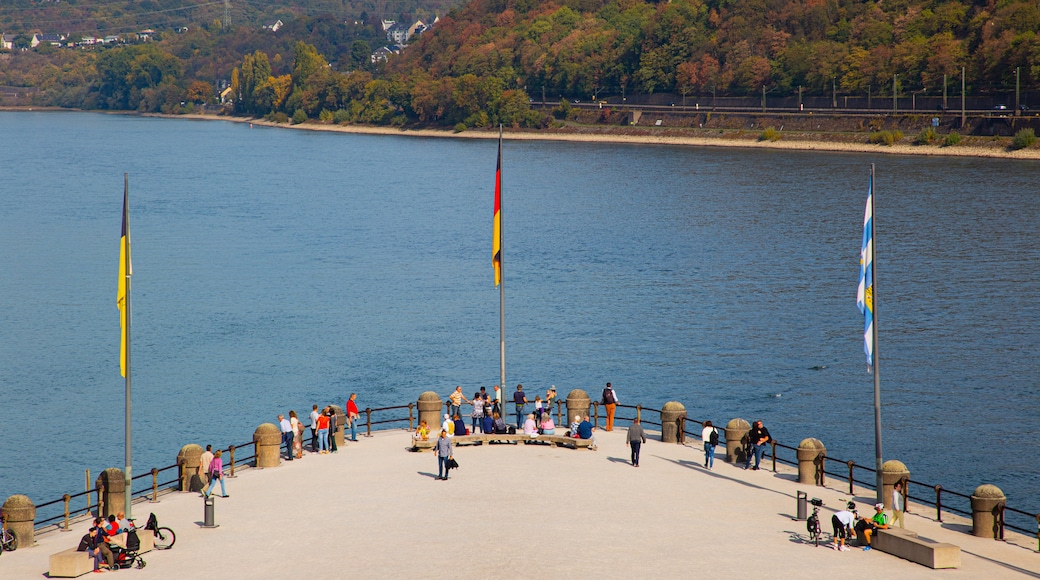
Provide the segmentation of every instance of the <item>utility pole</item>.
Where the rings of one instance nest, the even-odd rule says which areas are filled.
[[[766,111],[766,87],[763,83],[762,88],[762,110],[764,114]]]
[[[868,91],[867,110],[870,111],[872,107],[871,108],[871,104],[872,88],[870,84],[868,84]]]
[[[798,97],[799,110],[801,111],[803,108],[803,102],[802,98],[803,88],[800,84],[799,86]]]
[[[943,98],[942,105],[944,114],[947,109],[947,76],[944,72],[943,93]]]
[[[961,77],[961,90],[961,128],[965,127],[966,121],[965,98],[965,67],[962,66]]]
[[[225,31],[230,30],[231,23],[230,18],[230,0],[224,0],[224,15],[223,26]]]
[[[1016,80],[1015,103],[1015,110],[1014,115],[1017,116],[1020,114],[1020,99],[1019,101],[1020,93],[1020,67],[1016,67]]]
[[[892,94],[893,104],[893,112],[897,112],[897,74],[893,74],[893,90]]]
[[[836,93],[836,77],[832,77],[832,108],[837,108]]]

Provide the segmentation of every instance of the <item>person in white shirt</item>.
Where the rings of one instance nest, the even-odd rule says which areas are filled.
[[[317,423],[319,415],[318,406],[316,403],[312,408],[312,412],[310,414],[310,425],[312,429],[311,446],[312,452],[318,452],[318,436]]]
[[[849,502],[848,509],[839,511],[832,516],[833,538],[833,549],[841,551],[849,551],[845,541],[853,535],[852,529],[858,516],[854,508],[856,504]]]
[[[289,420],[286,419],[284,415],[280,414],[278,416],[279,426],[282,436],[282,442],[286,448],[286,454],[289,461],[293,460],[292,445],[293,439],[292,426]]]
[[[712,469],[715,450],[718,440],[718,432],[711,421],[705,421],[701,437],[704,445],[705,457],[705,468]],[[715,443],[712,443],[713,439]]]
[[[900,528],[905,528],[903,518],[905,511],[905,499],[903,493],[903,486],[902,481],[896,481],[893,487],[891,507],[892,511],[892,522],[894,525],[897,521]]]

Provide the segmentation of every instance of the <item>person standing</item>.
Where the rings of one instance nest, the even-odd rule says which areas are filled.
[[[294,458],[302,458],[302,436],[304,428],[295,411],[291,409],[289,417],[290,423],[292,427],[293,439],[293,444],[292,448]]]
[[[719,443],[718,430],[714,427],[712,421],[705,421],[702,433],[702,440],[704,445],[705,457],[705,462],[704,466],[710,470],[713,466],[713,461],[716,447]]]
[[[557,397],[556,389],[554,385],[551,385],[549,389],[547,390],[544,405],[547,412],[551,414],[553,410],[552,408],[553,402]]]
[[[610,382],[609,381],[603,391],[601,403],[605,406],[607,416],[605,430],[608,431],[612,431],[614,422],[616,407],[619,402]]]
[[[329,421],[327,413],[323,412],[318,415],[317,421],[319,454],[328,454],[328,443]]]
[[[893,484],[892,500],[891,505],[893,526],[897,521],[900,528],[904,528],[905,498],[903,491],[903,481],[898,481]]]
[[[755,464],[753,470],[759,470],[761,460],[771,439],[769,431],[763,427],[763,423],[759,419],[754,425],[748,435],[749,441],[752,445],[752,454],[747,455],[744,470],[750,468],[751,456],[753,454],[755,458]]]
[[[318,440],[317,421],[319,416],[318,405],[314,404],[312,408],[312,412],[310,414],[310,426],[312,430],[311,445],[311,449],[313,453],[318,452]]]
[[[525,407],[528,401],[524,393],[522,384],[518,384],[513,397],[514,399],[516,418],[516,427],[518,430],[522,428],[523,422],[525,415]]]
[[[641,444],[646,442],[646,437],[643,429],[640,424],[640,420],[637,416],[629,428],[626,440],[626,444],[631,447],[631,461],[633,466],[638,467]]]
[[[448,460],[453,458],[451,441],[446,430],[442,429],[439,437],[436,443],[435,448],[438,460],[438,473],[437,480],[448,480],[447,474],[448,470],[446,469]]]
[[[205,450],[201,456],[199,466],[197,471],[202,485],[202,489],[205,489],[205,486],[209,484],[209,471],[208,473],[209,466],[214,456],[212,449],[212,445],[207,445]]]
[[[278,415],[279,426],[282,438],[282,443],[286,448],[286,453],[289,461],[293,461],[292,445],[293,439],[292,426],[289,420],[288,421],[282,413]]]
[[[502,391],[498,385],[494,385],[493,390],[494,390],[493,399],[492,416],[495,412],[501,415],[503,414],[502,399]]]
[[[449,415],[453,417],[461,414],[461,406],[463,402],[469,403],[462,392],[462,386],[457,386],[455,390],[448,397],[450,402],[449,409]]]
[[[478,433],[478,429],[483,433],[483,420],[485,411],[484,410],[485,401],[478,392],[472,400],[473,410],[471,414],[472,432],[474,434]]]
[[[336,438],[336,434],[338,429],[338,415],[331,405],[325,408],[325,414],[329,416],[329,448],[331,453],[338,453],[338,447]]]
[[[217,450],[214,455],[209,467],[210,479],[210,485],[205,494],[207,498],[212,492],[218,481],[220,482],[221,492],[221,497],[225,498],[230,497],[226,493],[225,485],[222,471],[223,467],[221,458],[222,454],[222,450]]]
[[[357,441],[356,432],[356,423],[359,419],[359,410],[356,403],[357,394],[352,392],[348,398],[346,412],[347,410],[347,421],[351,429],[351,441]]]

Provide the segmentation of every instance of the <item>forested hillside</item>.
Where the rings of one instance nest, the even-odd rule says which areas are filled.
[[[59,26],[134,29],[147,25],[157,31],[152,41],[125,46],[75,49],[46,46],[0,53],[0,87],[27,87],[20,104],[174,112],[188,111],[196,104],[215,103],[221,86],[233,87],[227,108],[235,113],[331,122],[414,123],[483,126],[500,122],[541,126],[553,120],[530,111],[529,97],[580,99],[632,94],[719,95],[831,95],[942,94],[943,84],[959,89],[962,67],[969,94],[1008,92],[1019,80],[1023,91],[1036,89],[1040,72],[1040,1],[840,0],[548,0],[475,0],[443,14],[448,0],[317,0],[298,7],[269,0],[232,1],[231,28],[223,26],[223,2],[187,3],[170,0],[95,3],[84,0],[9,0],[0,7],[0,31],[54,30]],[[435,11],[443,18],[384,64],[371,58],[371,51],[388,43],[378,21],[394,15],[405,22]],[[275,33],[260,26],[278,17],[286,25]]]
[[[1023,87],[1032,87],[1040,74],[1040,2],[1013,0],[994,1],[894,0],[864,2],[859,0],[674,0],[656,3],[639,0],[561,0],[553,3],[530,0],[474,0],[441,21],[436,29],[392,66],[397,73],[410,76],[418,71],[435,77],[496,76],[510,85],[526,86],[528,91],[587,98],[596,95],[653,92],[755,94],[765,89],[775,93],[830,93],[833,82],[842,92],[891,94],[894,78],[899,92],[922,90],[941,93],[944,74],[951,84],[960,82],[961,67],[965,67],[967,83],[975,93],[1013,88],[1018,66]]]

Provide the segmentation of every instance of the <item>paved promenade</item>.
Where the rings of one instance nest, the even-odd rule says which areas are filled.
[[[951,515],[943,525],[933,521],[922,506],[906,516],[906,526],[926,538],[958,545],[962,550],[962,567],[955,570],[932,570],[875,550],[840,552],[806,543],[805,522],[794,520],[797,490],[825,500],[824,529],[829,532],[829,515],[849,497],[838,480],[831,489],[797,485],[792,469],[747,471],[717,460],[713,471],[705,471],[698,439],[685,446],[660,443],[653,434],[643,450],[640,468],[629,466],[624,428],[610,433],[598,431],[599,451],[577,450],[530,445],[499,445],[456,448],[460,469],[447,481],[436,481],[436,458],[430,453],[407,453],[408,431],[384,431],[344,446],[334,455],[314,455],[267,470],[246,469],[227,482],[230,499],[216,498],[216,529],[202,529],[203,501],[198,494],[172,492],[155,504],[135,503],[135,519],[142,524],[151,510],[178,535],[174,549],[146,553],[147,568],[107,573],[134,578],[239,578],[300,576],[312,580],[327,578],[624,578],[713,575],[829,580],[855,577],[914,579],[1040,578],[1040,561],[1035,538],[1019,537],[1008,543],[976,538],[963,532],[971,523]],[[89,525],[81,522],[70,533],[52,532],[37,537],[37,546],[0,556],[0,579],[45,578],[49,555],[77,544]],[[874,495],[864,490],[854,498],[868,513]]]

